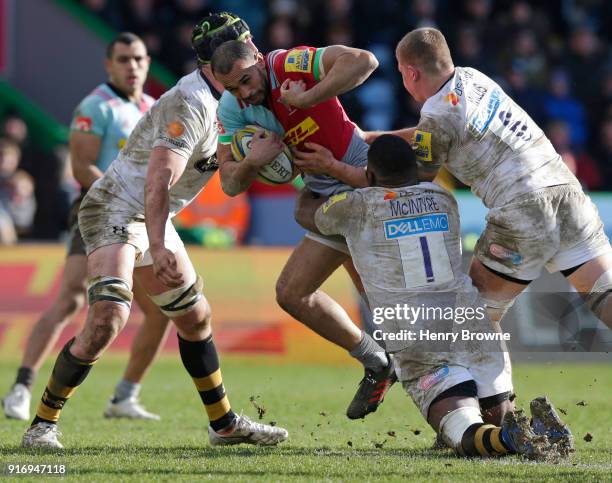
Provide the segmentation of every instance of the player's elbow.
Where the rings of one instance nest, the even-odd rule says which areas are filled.
[[[365,50],[361,50],[359,56],[359,62],[362,67],[364,72],[366,72],[368,76],[380,65],[375,55],[371,52]]]

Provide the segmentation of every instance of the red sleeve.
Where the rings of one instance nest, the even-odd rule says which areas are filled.
[[[280,84],[287,78],[294,80],[303,80],[308,84],[316,83],[320,81],[320,74],[319,70],[320,58],[324,49],[318,49],[314,47],[303,46],[299,46],[292,49],[281,52],[274,58],[274,70]]]

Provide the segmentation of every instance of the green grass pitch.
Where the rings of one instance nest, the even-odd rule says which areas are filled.
[[[170,480],[293,481],[337,480],[348,481],[610,481],[612,473],[612,435],[611,418],[612,372],[609,364],[518,364],[515,368],[515,384],[519,405],[526,407],[530,399],[544,393],[568,413],[565,417],[576,437],[577,452],[566,462],[556,465],[525,462],[516,456],[493,460],[461,460],[446,451],[429,450],[434,436],[400,386],[394,386],[382,407],[364,421],[350,421],[343,414],[361,375],[357,366],[339,367],[282,364],[268,359],[222,357],[222,366],[226,388],[234,410],[257,418],[257,411],[250,399],[266,409],[262,422],[274,421],[290,430],[290,440],[277,448],[246,447],[212,448],[208,445],[205,414],[193,387],[177,356],[166,355],[158,361],[145,380],[141,399],[147,408],[162,415],[162,422],[142,422],[107,420],[100,415],[124,366],[124,359],[114,355],[99,362],[88,379],[66,407],[60,425],[66,450],[60,454],[20,449],[19,442],[27,423],[10,420],[0,421],[0,481],[9,464],[66,464],[66,479],[85,481],[166,481]],[[0,364],[1,391],[5,391],[14,376],[15,365],[3,360]],[[49,363],[43,370],[34,390],[35,399],[39,398],[50,369]],[[41,476],[19,477],[18,481],[41,481]],[[584,438],[588,432],[593,437],[589,443]]]

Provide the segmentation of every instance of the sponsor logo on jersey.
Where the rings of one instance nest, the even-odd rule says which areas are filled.
[[[459,103],[459,99],[458,95],[454,92],[451,92],[445,96],[444,99],[446,102],[450,103],[454,106],[458,104]]]
[[[496,243],[492,243],[489,247],[489,251],[494,257],[502,260],[506,260],[510,262],[514,265],[520,264],[522,260],[522,256],[517,252],[511,250]]]
[[[84,131],[86,132],[91,131],[93,123],[92,118],[83,116],[79,116],[75,118],[74,127],[75,130]]]
[[[299,144],[307,138],[316,132],[320,129],[319,125],[310,116],[294,127],[287,131],[283,139],[286,144],[290,146],[294,146]]]
[[[167,126],[166,130],[169,136],[173,138],[180,137],[184,132],[185,128],[183,124],[179,121],[171,121]]]
[[[414,143],[413,148],[414,148],[417,161],[426,162],[432,162],[431,143],[431,133],[426,131],[416,130],[415,132]]]
[[[478,135],[483,135],[494,118],[502,102],[506,96],[502,93],[500,89],[496,88],[491,91],[488,101],[479,103],[478,107],[468,121],[468,128],[474,133]]]
[[[337,194],[331,197],[327,200],[323,206],[323,213],[326,214],[330,207],[337,203],[346,199],[348,194],[348,192],[342,192],[344,193]]]
[[[284,66],[285,72],[312,72],[313,53],[309,50],[294,49],[290,50],[286,57]]]
[[[425,375],[420,378],[418,382],[418,386],[422,391],[426,391],[438,383],[443,379],[448,376],[450,371],[448,366],[444,366],[431,373]]]
[[[391,191],[385,194],[384,199],[386,201],[390,200],[394,200],[399,195],[395,192]]]
[[[390,240],[410,236],[420,235],[432,232],[449,232],[448,216],[445,212],[440,214],[432,214],[414,217],[385,220],[383,223],[386,240]]]

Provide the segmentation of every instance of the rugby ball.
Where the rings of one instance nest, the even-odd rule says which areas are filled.
[[[270,163],[261,168],[258,175],[261,181],[270,184],[281,184],[289,182],[295,177],[294,173],[291,150],[284,144],[283,151]],[[248,125],[241,129],[236,131],[232,137],[231,150],[234,159],[239,162],[243,160],[249,153],[253,136],[257,130],[262,130],[266,133],[271,132],[256,125]]]

